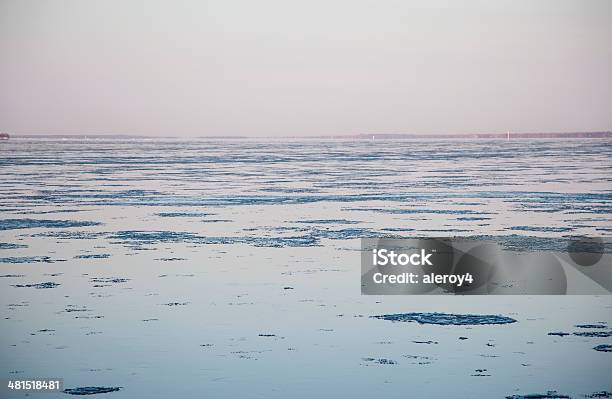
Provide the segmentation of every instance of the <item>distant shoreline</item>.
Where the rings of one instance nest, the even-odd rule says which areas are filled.
[[[451,140],[455,139],[468,140],[508,140],[508,133],[502,133],[445,134],[402,134],[382,133],[380,134],[358,134],[336,135],[302,136],[194,136],[158,136],[136,135],[111,135],[95,134],[91,135],[47,134],[38,135],[30,134],[22,134],[10,135],[11,139],[92,139],[105,140],[154,139],[192,139],[215,140],[259,140],[263,139],[278,140],[391,140],[433,140],[438,139]],[[593,131],[591,132],[544,132],[532,133],[510,132],[510,140],[525,139],[593,139],[612,138],[612,131]]]

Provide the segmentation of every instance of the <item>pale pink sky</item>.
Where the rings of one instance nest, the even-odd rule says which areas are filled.
[[[612,0],[409,1],[373,0],[215,0],[211,1],[53,0],[0,0],[0,130],[15,134],[126,134],[196,136],[214,135],[283,136],[371,133],[464,133],[471,132],[612,130]]]

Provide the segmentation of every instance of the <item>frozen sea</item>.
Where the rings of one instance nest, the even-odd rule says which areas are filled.
[[[64,387],[122,387],[119,391],[93,396],[113,398],[437,398],[499,398],[557,391],[547,396],[580,398],[597,393],[612,395],[612,353],[593,349],[612,342],[612,296],[363,296],[360,292],[360,237],[483,236],[503,243],[510,239],[562,249],[567,235],[609,236],[612,229],[612,140],[436,141],[188,140],[162,139],[19,139],[0,142],[0,379],[64,378]],[[438,312],[512,317],[516,323],[466,326],[394,322],[369,316],[413,312]],[[603,335],[573,334],[599,330]],[[46,397],[70,397],[65,392]]]

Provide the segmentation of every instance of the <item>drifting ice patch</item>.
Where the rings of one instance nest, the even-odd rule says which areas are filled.
[[[12,249],[25,248],[29,247],[27,245],[10,243],[0,242],[0,249]]]
[[[362,358],[363,361],[382,365],[395,365],[398,363],[395,361],[390,359],[382,358],[378,359],[374,358]]]
[[[513,226],[508,228],[508,230],[530,231],[531,232],[558,232],[558,233],[570,231],[574,229],[567,227],[552,227],[530,226]]]
[[[47,256],[25,256],[23,257],[6,257],[0,258],[0,263],[9,263],[13,264],[24,263],[53,263],[57,261],[63,261],[61,260],[54,260]]]
[[[501,324],[508,324],[516,322],[517,320],[505,316],[495,315],[474,315],[468,314],[464,315],[458,314],[434,313],[406,313],[371,316],[373,318],[387,320],[395,322],[416,322],[420,324],[451,325],[478,325]]]
[[[506,396],[506,399],[571,399],[570,396],[559,394],[555,391],[548,391],[548,392],[544,394],[540,394],[538,393],[534,394],[518,395]]]
[[[593,348],[594,350],[602,352],[612,352],[612,345],[604,344],[600,345],[599,345]]]
[[[296,223],[315,224],[334,224],[332,225],[341,224],[357,224],[361,223],[361,222],[353,220],[341,219],[315,219],[313,220],[305,220],[299,221]]]
[[[77,259],[105,259],[110,257],[112,255],[108,254],[86,254],[82,255],[78,255],[73,258]]]
[[[606,324],[602,324],[579,324],[574,327],[580,328],[587,329],[602,329],[606,328]]]
[[[99,283],[124,283],[130,281],[130,279],[123,278],[109,277],[96,277],[94,278],[90,278],[91,283],[92,282]]]
[[[582,337],[601,338],[612,337],[612,331],[587,331],[585,332],[574,332],[573,335]]]
[[[587,398],[612,398],[612,392],[604,391],[600,391],[590,394],[584,396]]]
[[[107,393],[119,391],[122,387],[80,387],[76,388],[64,389],[63,392],[67,394],[76,395],[90,395],[103,393]]]
[[[191,302],[168,302],[170,303],[165,303],[161,305],[170,306],[184,306],[189,304]]]
[[[96,226],[101,224],[100,222],[86,221],[62,220],[29,219],[5,219],[0,221],[0,230],[4,230],[23,229],[43,227],[44,228],[62,228],[75,227]]]
[[[118,231],[110,236],[111,239],[120,240],[117,243],[136,245],[169,243],[212,244],[218,245],[223,244],[247,244],[259,247],[306,247],[318,245],[318,241],[315,237],[309,236],[279,237],[260,237],[254,236],[232,237],[210,237],[188,232],[160,231]]]
[[[72,239],[91,240],[96,239],[102,237],[106,235],[106,233],[98,232],[69,231],[51,231],[49,232],[45,232],[37,233],[29,235],[31,237],[44,237],[62,239]]]
[[[549,332],[548,335],[551,336],[559,336],[561,337],[571,335],[570,333],[564,332]]]
[[[156,213],[157,216],[164,217],[204,217],[208,216],[213,215],[215,215],[211,213],[191,212],[159,212],[161,213]]]
[[[21,284],[13,285],[13,287],[24,288],[48,289],[53,288],[54,288],[60,285],[59,283],[49,282],[42,282],[44,283],[28,284]]]

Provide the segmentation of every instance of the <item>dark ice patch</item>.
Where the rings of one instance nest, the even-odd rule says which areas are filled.
[[[598,398],[602,399],[607,398],[612,398],[612,392],[606,391],[599,391],[589,394],[585,395],[585,398]]]
[[[570,333],[564,332],[550,332],[546,335],[553,336],[559,336],[561,337],[571,335]]]
[[[176,306],[184,306],[189,304],[191,302],[168,302],[170,303],[165,303],[161,305],[173,307]]]
[[[520,252],[545,251],[567,252],[568,245],[577,241],[571,238],[555,237],[540,237],[512,234],[500,236],[484,235],[469,236],[470,239],[492,241],[496,242],[506,250]],[[612,253],[612,242],[605,242],[599,247],[595,248],[590,245],[582,245],[574,248],[575,251],[588,253],[595,250],[599,252],[608,253]]]
[[[54,288],[60,285],[59,283],[51,282],[42,282],[44,283],[26,284],[22,284],[12,285],[13,287],[24,288],[48,289],[53,288]]]
[[[106,233],[100,232],[94,232],[72,231],[53,231],[49,232],[44,232],[32,234],[31,233],[30,237],[44,237],[62,239],[74,239],[91,240],[96,239],[102,237],[106,235]]]
[[[371,316],[373,318],[387,320],[395,322],[416,322],[420,324],[451,325],[479,325],[502,324],[516,323],[516,320],[509,317],[498,315],[484,315],[462,314],[432,313],[421,313],[415,312],[413,313],[406,313]]]
[[[506,396],[506,399],[571,399],[571,397],[566,395],[560,394],[555,391],[548,391],[545,393],[539,393],[520,395],[516,395]]]
[[[90,279],[90,282],[99,283],[124,283],[129,281],[131,280],[126,278],[106,277],[96,277]]]
[[[0,250],[9,249],[13,249],[26,248],[29,246],[27,245],[11,243],[0,242]]]
[[[204,217],[212,215],[215,215],[212,213],[190,212],[159,212],[161,213],[156,213],[157,216],[170,218],[171,217]]]
[[[509,230],[517,230],[521,231],[540,232],[559,232],[557,233],[571,231],[574,229],[570,227],[553,227],[531,226],[513,226],[506,229]]]
[[[332,225],[341,224],[357,224],[361,223],[361,222],[353,220],[341,219],[314,219],[312,220],[304,220],[296,222],[297,223],[314,224],[334,224]]]
[[[601,338],[612,337],[612,331],[582,331],[580,332],[574,332],[573,335],[582,337]]]
[[[604,323],[600,324],[581,324],[575,325],[576,328],[591,329],[603,329],[607,327],[606,324],[602,324]]]
[[[40,219],[33,219],[25,218],[23,219],[4,219],[0,220],[0,230],[26,229],[33,228],[64,228],[75,227],[96,226],[101,224],[100,222],[88,221],[62,220]]]
[[[599,345],[593,348],[594,350],[602,352],[612,352],[612,345],[606,344],[601,344],[603,345]]]
[[[82,255],[78,255],[73,258],[77,259],[103,259],[110,258],[111,255],[109,254],[86,254]]]
[[[381,213],[396,214],[426,214],[449,215],[467,215],[471,214],[480,215],[487,215],[493,213],[487,212],[480,212],[472,210],[446,210],[424,209],[402,209],[380,208],[347,208],[344,210],[353,211],[368,211]]]
[[[363,361],[369,363],[377,364],[382,365],[395,365],[398,363],[394,360],[383,358],[371,358],[365,357],[367,358],[362,358]]]
[[[114,392],[119,391],[122,387],[79,387],[75,388],[64,389],[63,392],[67,394],[74,395],[90,395],[106,393]]]
[[[118,231],[108,238],[119,240],[119,243],[134,245],[169,243],[210,244],[247,244],[259,247],[305,247],[318,245],[318,240],[314,237],[309,235],[303,236],[281,237],[248,236],[226,237],[215,237],[203,236],[189,232],[161,231]]]
[[[0,258],[0,263],[9,263],[13,264],[26,263],[53,263],[59,261],[65,261],[63,260],[55,260],[47,256],[25,256],[23,257],[6,257]]]

